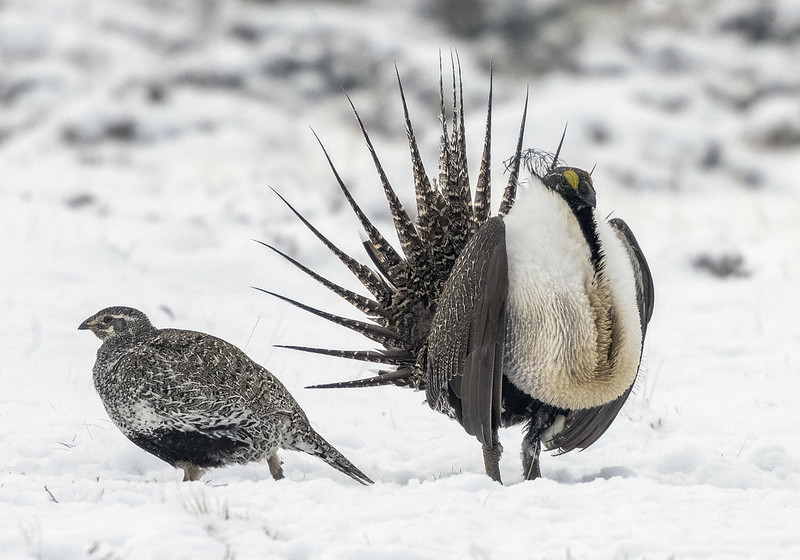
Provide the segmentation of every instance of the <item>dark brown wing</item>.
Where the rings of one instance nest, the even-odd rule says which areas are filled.
[[[428,402],[431,407],[456,417],[467,432],[489,447],[493,445],[492,435],[499,427],[501,408],[502,357],[505,323],[505,306],[508,284],[508,269],[505,240],[505,225],[500,217],[489,218],[468,242],[455,264],[441,295],[428,340],[428,368],[429,382],[426,390]]]
[[[643,340],[646,333],[647,327],[653,313],[655,292],[652,275],[645,257],[632,231],[626,223],[620,218],[612,218],[609,223],[623,243],[628,252],[636,278],[637,292],[637,305],[639,309]]]
[[[616,417],[632,391],[634,383],[617,399],[600,407],[570,412],[567,417],[564,429],[556,435],[550,444],[551,448],[558,447],[562,453],[579,448],[585,448],[592,444],[605,432]],[[609,223],[623,243],[628,253],[636,280],[637,304],[639,311],[643,343],[649,321],[653,313],[654,299],[654,287],[651,273],[643,253],[632,231],[622,219],[614,218]]]

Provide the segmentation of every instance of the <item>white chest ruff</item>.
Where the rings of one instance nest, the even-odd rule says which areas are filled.
[[[641,333],[633,272],[626,250],[613,230],[605,223],[598,223],[598,233],[604,255],[604,278],[597,278],[590,261],[590,251],[574,215],[561,197],[535,181],[505,219],[509,277],[504,365],[504,374],[521,390],[546,403],[569,409],[589,408],[610,402],[621,395],[632,383],[637,373],[641,349]]]

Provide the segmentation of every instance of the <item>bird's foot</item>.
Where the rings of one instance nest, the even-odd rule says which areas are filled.
[[[201,468],[196,465],[190,464],[180,464],[176,467],[182,468],[184,473],[183,482],[192,481],[197,481],[205,474],[205,470]]]
[[[537,478],[541,477],[540,463],[538,458],[532,459],[529,457],[523,456],[523,476],[525,480],[533,480]]]
[[[527,437],[523,442],[523,446],[521,454],[523,469],[523,476],[525,480],[532,480],[541,477],[540,462],[539,458],[541,450],[541,442],[537,439],[530,441]]]
[[[267,461],[271,475],[275,480],[279,480],[284,478],[282,467],[282,462],[278,456],[277,452],[273,452],[270,456],[269,454]]]

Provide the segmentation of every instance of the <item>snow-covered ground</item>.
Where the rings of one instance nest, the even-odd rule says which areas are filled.
[[[457,2],[261,2],[253,0],[1,0],[0,13],[0,554],[3,559],[506,558],[800,558],[800,412],[800,298],[800,5],[792,0],[617,1]],[[401,72],[430,173],[437,163],[438,53],[457,51],[463,67],[473,166],[478,161],[490,62],[495,67],[495,182],[502,185],[501,162],[512,153],[527,86],[531,97],[526,145],[553,150],[567,122],[566,161],[594,171],[600,208],[629,222],[647,255],[656,281],[656,303],[639,387],[605,437],[585,452],[543,457],[543,479],[522,483],[518,453],[520,429],[502,431],[504,487],[484,476],[479,445],[454,422],[429,410],[422,394],[391,388],[330,392],[306,390],[305,385],[367,375],[363,365],[273,349],[273,343],[361,346],[367,343],[249,287],[265,287],[345,314],[353,311],[251,239],[270,241],[352,287],[348,274],[294,218],[269,187],[281,192],[338,243],[358,253],[359,236],[309,127],[319,134],[365,209],[388,228],[381,191],[343,92],[348,92],[364,118],[395,186],[412,200],[394,63]],[[146,311],[156,325],[204,330],[237,344],[284,381],[323,435],[377,483],[364,488],[309,456],[284,452],[286,479],[275,483],[263,463],[213,470],[200,482],[180,483],[180,473],[135,447],[110,423],[91,383],[91,368],[99,340],[75,329],[82,320],[107,305],[131,305]]]

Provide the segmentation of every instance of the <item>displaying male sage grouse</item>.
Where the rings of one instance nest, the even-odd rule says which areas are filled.
[[[509,176],[497,216],[490,218],[490,163],[492,95],[490,86],[483,154],[473,196],[468,177],[461,80],[455,71],[452,128],[448,130],[442,81],[440,87],[442,129],[438,181],[427,177],[401,85],[400,92],[410,149],[417,208],[415,220],[408,215],[389,182],[361,119],[356,115],[386,195],[403,254],[394,249],[360,209],[325,152],[335,178],[366,233],[365,248],[375,268],[368,268],[340,250],[290,206],[293,212],[343,262],[371,293],[371,299],[333,284],[276,249],[270,247],[366,314],[371,321],[359,321],[335,316],[282,296],[275,296],[364,335],[384,347],[379,350],[345,350],[292,346],[288,348],[389,365],[372,378],[315,387],[362,387],[391,384],[425,390],[429,406],[459,421],[467,433],[481,441],[487,475],[500,482],[498,427],[526,422],[521,454],[525,479],[540,477],[539,457],[542,446],[564,452],[591,445],[605,432],[629,396],[637,376],[646,329],[653,310],[654,292],[651,274],[643,254],[629,227],[618,217],[605,222],[595,214],[595,193],[590,172],[562,165],[557,154],[521,149],[525,123],[523,114],[516,151],[508,166]],[[528,172],[527,191],[516,197],[522,164]]]
[[[277,453],[279,448],[301,451],[318,457],[334,468],[363,484],[373,482],[311,428],[304,412],[283,385],[267,370],[256,363],[237,347],[211,335],[193,331],[154,328],[145,313],[129,307],[109,307],[88,318],[77,328],[90,330],[102,340],[93,371],[94,384],[110,417],[126,437],[141,448],[184,471],[184,480],[198,480],[207,468],[266,459],[275,480],[284,477]]]

